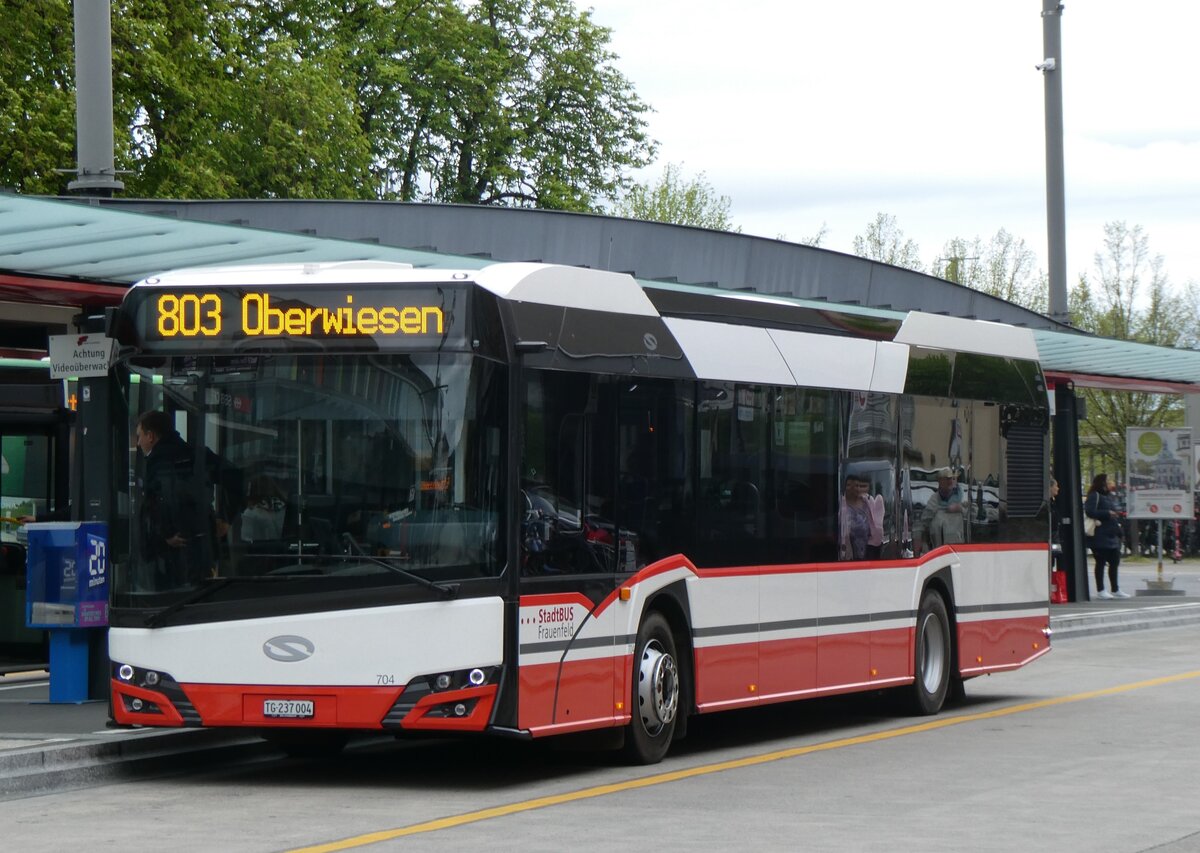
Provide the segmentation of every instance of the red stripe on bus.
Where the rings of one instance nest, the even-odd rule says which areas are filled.
[[[951,556],[958,552],[975,553],[1028,551],[1048,553],[1050,547],[1045,543],[995,543],[943,546],[928,552],[917,558],[880,561],[856,561],[733,567],[698,568],[685,556],[676,554],[649,565],[621,582],[617,588],[597,604],[593,612],[597,616],[618,599],[621,588],[633,588],[655,576],[682,569],[699,578],[737,577],[855,571],[902,568],[916,569],[936,560]]]
[[[906,684],[912,682],[914,627],[908,627],[701,646],[693,655],[694,699],[700,713]],[[631,694],[632,657],[622,654],[607,658],[519,667],[519,727],[538,735],[623,724],[629,720],[623,704]],[[958,671],[967,676],[1019,668],[1050,649],[1044,633],[1047,615],[958,623]]]
[[[941,546],[916,558],[873,561],[843,561],[816,563],[718,568],[695,568],[688,565],[698,577],[718,577],[829,572],[840,572],[900,568],[916,568],[945,557],[951,556],[957,552],[974,553],[1028,551],[1033,552],[1048,552],[1048,546],[1043,543],[989,543],[967,545]]]

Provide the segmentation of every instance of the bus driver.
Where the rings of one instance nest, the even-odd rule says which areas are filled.
[[[135,440],[144,462],[141,480],[141,502],[138,513],[142,554],[153,567],[155,588],[164,588],[198,582],[209,560],[206,517],[197,504],[197,490],[194,484],[194,451],[182,438],[165,411],[147,411],[139,417],[135,430]]]

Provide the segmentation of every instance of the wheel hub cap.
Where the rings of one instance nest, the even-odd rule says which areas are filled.
[[[639,711],[644,727],[649,733],[654,734],[673,721],[678,710],[679,692],[678,672],[673,659],[656,641],[652,641],[644,648],[639,671],[639,685],[638,689]]]

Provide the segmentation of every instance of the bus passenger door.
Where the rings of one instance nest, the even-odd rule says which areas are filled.
[[[593,376],[556,372],[529,371],[523,391],[524,444],[521,461],[521,560],[519,636],[519,727],[539,734],[611,725],[615,714],[616,673],[624,664],[615,647],[614,607],[599,607],[608,600],[616,584],[616,530],[613,522],[615,479],[615,386]]]

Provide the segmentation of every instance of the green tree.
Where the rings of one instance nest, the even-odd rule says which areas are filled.
[[[1095,255],[1095,283],[1084,276],[1072,292],[1069,308],[1076,327],[1105,337],[1170,347],[1195,345],[1200,324],[1196,310],[1196,295],[1194,286],[1177,295],[1171,288],[1162,257],[1150,254],[1149,239],[1140,226],[1128,226],[1124,221],[1105,224],[1104,248]],[[1182,403],[1179,396],[1083,388],[1087,409],[1087,420],[1081,424],[1081,442],[1092,449],[1108,471],[1125,471],[1125,428],[1133,426],[1164,427],[1183,424]]]
[[[923,271],[923,266],[919,258],[919,246],[911,239],[906,237],[904,233],[898,226],[894,216],[880,212],[872,222],[868,224],[865,234],[855,236],[853,243],[854,254],[869,259],[917,271]]]
[[[653,183],[634,183],[611,211],[616,215],[635,219],[701,227],[717,230],[740,232],[740,228],[733,225],[729,213],[731,202],[728,196],[718,195],[703,172],[692,178],[685,177],[681,166],[667,164],[658,180]]]
[[[319,62],[299,61],[297,45],[288,38],[266,44],[258,62],[244,70],[248,97],[229,142],[231,162],[245,164],[236,171],[240,191],[254,197],[285,198],[375,198],[370,146],[342,86],[331,82],[326,70],[336,65],[336,51],[325,52]]]
[[[648,109],[613,63],[617,57],[608,49],[610,31],[593,23],[590,11],[578,11],[571,0],[485,0],[464,4],[463,20],[454,30],[462,39],[457,48],[458,68],[436,66],[449,86],[441,94],[447,105],[440,112],[428,163],[416,166],[429,180],[428,198],[452,202],[515,205],[586,211],[597,210],[601,201],[614,199],[626,182],[625,173],[650,163],[655,146],[645,133],[644,115]]]
[[[945,244],[940,258],[935,261],[930,273],[1039,312],[1044,312],[1048,299],[1044,282],[1035,276],[1036,254],[1018,237],[1001,228],[986,244],[978,237],[968,241],[963,238],[954,238]]]
[[[154,197],[252,197],[259,198],[370,197],[369,149],[356,121],[352,94],[342,85],[341,51],[332,43],[315,50],[272,24],[273,4],[215,0],[200,4],[179,0],[149,0],[140,3],[120,2],[113,9],[114,100],[129,132],[127,194]],[[297,14],[304,14],[308,5],[297,3]]]
[[[72,8],[68,0],[6,0],[0,13],[0,127],[0,185],[26,193],[53,194],[65,190],[69,177],[54,170],[74,167],[75,117]]]
[[[181,0],[113,0],[114,102],[119,166],[135,173],[124,178],[128,194],[147,196],[388,198],[510,204],[589,210],[616,196],[628,171],[648,163],[655,147],[644,131],[647,108],[615,66],[607,31],[567,0],[211,0],[196,4]],[[52,169],[71,166],[74,131],[72,16],[66,0],[13,1],[0,12],[0,32],[7,49],[0,58],[0,118],[6,131],[0,181],[29,192],[62,192],[67,180]]]

